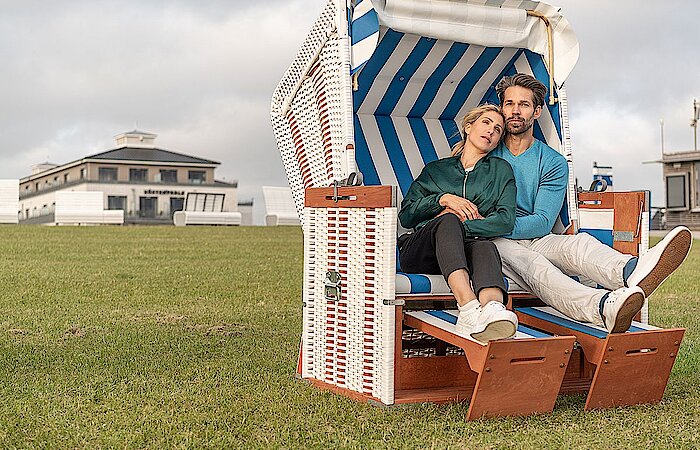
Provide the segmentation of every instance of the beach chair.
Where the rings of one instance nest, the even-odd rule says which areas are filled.
[[[565,80],[578,58],[578,43],[567,21],[553,8],[540,2],[474,2],[438,0],[347,1],[329,0],[273,95],[271,113],[273,128],[304,231],[303,326],[298,374],[316,385],[355,398],[385,405],[428,401],[443,402],[470,399],[469,418],[551,412],[558,392],[587,392],[597,373],[595,359],[573,342],[578,336],[572,330],[558,333],[523,322],[516,339],[481,344],[453,333],[454,299],[441,275],[403,274],[397,266],[396,237],[403,231],[397,222],[397,204],[425,163],[449,155],[451,146],[459,140],[457,123],[467,110],[484,102],[498,103],[494,85],[505,75],[523,72],[535,76],[550,89],[547,104],[535,127],[535,136],[565,155],[570,167],[569,190],[556,227],[559,232],[578,232],[581,227],[598,237],[612,235],[611,243],[632,253],[645,251],[648,245],[648,202],[636,204],[635,211],[617,208],[619,204],[648,200],[645,193],[599,193],[592,199],[577,195],[569,140]],[[532,296],[513,287],[512,303],[531,301]],[[521,319],[529,310],[518,311]]]
[[[290,187],[262,186],[265,209],[265,225],[270,226],[292,225],[299,226],[300,224],[299,216],[296,210]]]
[[[19,181],[16,179],[0,179],[0,223],[15,224],[19,223],[19,216],[18,211],[20,210],[19,205]]]

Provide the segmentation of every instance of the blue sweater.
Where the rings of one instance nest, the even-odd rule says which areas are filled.
[[[516,203],[516,217],[514,229],[511,233],[504,236],[511,239],[530,239],[542,237],[550,233],[561,210],[566,192],[568,181],[568,166],[565,157],[539,140],[535,139],[534,143],[523,153],[515,157],[502,142],[491,154],[507,160],[512,166],[515,177],[517,190]]]

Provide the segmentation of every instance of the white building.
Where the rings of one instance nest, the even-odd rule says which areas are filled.
[[[172,223],[172,213],[185,209],[195,211],[237,211],[237,182],[225,182],[214,179],[218,162],[155,147],[156,134],[133,130],[116,136],[116,148],[61,165],[46,163],[32,167],[32,174],[20,180],[19,193],[19,223],[50,223],[54,221],[55,193],[61,191],[101,191],[104,196],[104,209],[123,209],[126,223]]]

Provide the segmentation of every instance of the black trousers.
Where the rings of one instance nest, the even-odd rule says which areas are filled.
[[[495,287],[501,289],[504,294],[503,301],[507,303],[507,291],[503,276],[500,256],[494,243],[482,238],[466,237],[464,229],[458,217],[453,214],[446,214],[433,220],[415,232],[402,235],[398,240],[401,271],[408,273],[442,274],[446,281],[449,275],[455,270],[464,269],[468,272],[474,292],[478,295],[481,290],[485,288]]]

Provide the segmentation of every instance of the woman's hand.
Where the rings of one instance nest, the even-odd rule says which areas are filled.
[[[468,220],[482,219],[484,218],[479,212],[477,207],[470,201],[462,197],[451,194],[443,194],[439,200],[439,204],[446,208],[439,215],[450,213],[457,215],[461,221]]]

